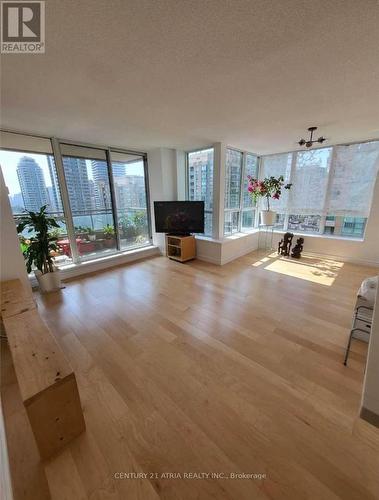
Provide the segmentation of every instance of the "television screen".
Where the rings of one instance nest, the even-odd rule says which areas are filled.
[[[183,234],[192,233],[204,233],[204,201],[154,201],[155,226],[156,232],[163,233]]]

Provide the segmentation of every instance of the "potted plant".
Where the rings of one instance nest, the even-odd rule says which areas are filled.
[[[95,241],[96,239],[96,234],[95,230],[90,227],[87,227],[88,237],[89,241]]]
[[[279,200],[282,192],[282,188],[287,189],[291,188],[292,184],[284,184],[284,176],[274,177],[268,177],[263,180],[259,180],[250,176],[247,176],[248,180],[248,191],[255,203],[261,198],[266,198],[266,210],[261,210],[261,222],[263,225],[270,226],[274,225],[276,216],[276,212],[270,209],[270,198],[277,200]]]
[[[112,226],[108,224],[107,225],[103,227],[104,239],[105,237],[104,245],[109,248],[113,246],[114,242],[115,231],[113,226]]]
[[[54,218],[50,217],[46,214],[46,205],[44,205],[39,212],[27,211],[21,218],[17,228],[18,233],[22,233],[26,228],[31,235],[27,241],[27,248],[22,252],[26,261],[26,267],[29,274],[35,266],[35,274],[42,292],[49,292],[61,288],[61,283],[59,270],[55,267],[52,254],[57,251],[57,236],[51,234],[53,230],[60,227]]]

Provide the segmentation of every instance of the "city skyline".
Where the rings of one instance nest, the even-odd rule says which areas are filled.
[[[20,213],[24,208],[35,211],[47,203],[51,212],[63,213],[63,209],[53,155],[32,154],[0,151],[0,158],[4,179],[9,191],[9,197],[13,213]],[[63,162],[67,188],[73,213],[81,213],[92,210],[106,209],[112,210],[107,164],[103,161],[69,157],[63,157]],[[139,161],[132,164],[124,164],[117,162],[112,163],[114,183],[118,186],[115,190],[118,208],[126,209],[132,202],[134,208],[146,208],[143,161]]]
[[[54,158],[52,154],[43,154],[24,152],[20,152],[0,150],[0,166],[3,173],[4,179],[10,195],[12,196],[21,192],[17,175],[17,165],[20,159],[24,156],[30,157],[36,161],[42,169],[46,187],[52,186],[52,181],[50,174],[48,160],[49,156],[54,162]],[[143,160],[131,164],[127,164],[129,173],[127,175],[144,175],[141,171],[141,165],[143,165]],[[86,162],[90,163],[92,159],[85,159]]]

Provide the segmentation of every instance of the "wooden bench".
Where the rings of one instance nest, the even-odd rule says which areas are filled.
[[[7,336],[21,395],[41,457],[45,459],[53,455],[85,429],[85,425],[75,375],[69,363],[46,325],[41,318],[36,308],[32,297],[27,294],[20,301],[18,310],[16,300],[10,300],[2,313],[4,327]],[[13,297],[14,285],[12,285],[13,292],[2,289],[2,293],[8,294],[8,299]]]
[[[13,279],[15,280],[1,281],[1,314],[2,318],[7,318],[25,311],[36,308],[35,302],[29,290],[25,288],[19,279]]]

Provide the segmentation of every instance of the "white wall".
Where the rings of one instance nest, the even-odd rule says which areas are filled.
[[[223,265],[251,252],[258,249],[259,231],[253,231],[255,232],[244,234],[240,233],[217,240],[200,236],[196,238],[197,257],[198,259],[218,265]]]
[[[1,209],[0,214],[0,275],[1,281],[19,278],[24,283],[26,287],[30,287],[23,256],[20,247],[15,223],[13,219],[8,196],[8,190],[5,184],[1,169],[0,170],[0,205]]]
[[[379,423],[379,287],[378,287],[373,318],[372,330],[370,336],[366,369],[363,392],[362,407],[367,410],[377,415],[377,420]]]
[[[159,247],[160,251],[164,254],[165,250],[165,238],[164,234],[156,233],[155,229],[154,214],[154,201],[173,201],[177,199],[177,158],[175,149],[163,148],[156,148],[148,152],[148,161],[149,183],[151,210],[153,244]]]

